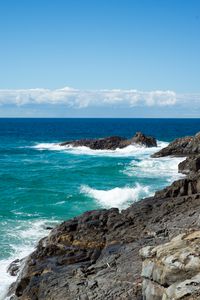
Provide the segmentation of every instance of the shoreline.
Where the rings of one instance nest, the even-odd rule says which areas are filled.
[[[124,210],[120,213],[118,209],[100,210],[90,211],[63,223],[52,230],[48,236],[40,241],[36,249],[28,258],[26,262],[26,270],[22,270],[21,277],[13,288],[19,299],[24,299],[33,292],[40,299],[73,299],[83,294],[85,298],[79,299],[103,299],[103,297],[119,299],[141,299],[141,278],[141,261],[139,257],[139,250],[144,246],[160,244],[170,240],[172,237],[189,228],[196,228],[195,217],[197,204],[199,197],[199,190],[198,182],[196,185],[197,191],[191,190],[191,182],[193,183],[197,175],[194,171],[193,178],[190,178],[192,170],[185,178],[173,182],[172,185],[156,193],[154,197],[150,197],[133,204],[128,208]],[[190,206],[188,211],[188,196],[190,199]],[[187,185],[187,192],[181,188]],[[35,276],[37,276],[37,283],[34,283]],[[133,285],[130,290],[130,282]],[[110,275],[115,279],[111,280]],[[47,289],[49,294],[45,294]],[[37,288],[32,288],[36,285]]]

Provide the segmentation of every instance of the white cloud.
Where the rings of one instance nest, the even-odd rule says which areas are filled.
[[[51,90],[49,89],[38,88],[34,89],[0,90],[0,105],[13,104],[18,106],[22,106],[28,104],[64,104],[70,107],[82,108],[92,106],[102,106],[117,105],[121,104],[129,107],[138,106],[169,106],[173,105],[177,103],[177,94],[173,91],[161,91],[159,90],[146,92],[132,89],[126,90],[118,89],[86,90],[81,90],[68,87],[63,87],[65,88]]]

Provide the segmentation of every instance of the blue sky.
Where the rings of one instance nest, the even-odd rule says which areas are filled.
[[[0,0],[0,117],[18,116],[29,117],[39,116],[44,117],[148,117],[200,117],[200,0],[194,0],[28,0]]]

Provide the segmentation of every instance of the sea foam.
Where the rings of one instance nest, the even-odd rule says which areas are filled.
[[[16,276],[10,276],[7,272],[8,267],[10,263],[16,259],[21,259],[25,257],[31,253],[34,249],[38,240],[48,234],[48,231],[44,228],[51,222],[48,220],[40,220],[36,221],[28,221],[18,222],[18,225],[14,227],[11,226],[7,231],[7,235],[11,236],[15,236],[19,239],[20,243],[11,244],[10,246],[13,250],[13,254],[7,259],[0,260],[0,268],[1,272],[0,281],[0,300],[5,300],[8,289],[12,282],[16,280]],[[57,224],[57,222],[54,223]]]
[[[81,155],[85,155],[106,156],[112,156],[121,157],[125,156],[126,157],[145,154],[148,155],[152,154],[157,151],[158,151],[169,144],[167,142],[159,141],[158,142],[158,147],[153,147],[149,148],[139,145],[130,145],[124,148],[118,148],[114,150],[95,150],[91,149],[88,147],[84,146],[74,147],[69,145],[63,146],[60,145],[56,143],[40,143],[30,147],[41,151],[47,150],[52,151],[63,151],[74,154]]]
[[[124,187],[120,188],[118,187],[108,190],[102,190],[94,189],[86,185],[81,187],[80,191],[87,196],[92,198],[96,200],[102,207],[110,208],[113,207],[117,207],[121,209],[125,208],[130,203],[136,202],[137,201],[142,198],[148,195],[150,195],[150,188],[147,186],[143,186],[138,183],[133,187]]]
[[[134,177],[136,176],[142,178],[160,178],[164,179],[168,182],[170,183],[177,179],[184,177],[184,175],[179,173],[178,172],[178,164],[186,158],[182,157],[181,158],[175,157],[167,157],[157,158],[145,157],[141,160],[132,160],[129,164],[123,171],[126,175]]]

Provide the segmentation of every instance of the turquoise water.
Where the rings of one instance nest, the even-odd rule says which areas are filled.
[[[144,197],[151,195],[158,189],[167,185],[180,176],[177,172],[177,165],[182,159],[173,158],[151,159],[149,155],[158,150],[154,148],[149,149],[132,146],[117,151],[93,151],[87,148],[68,148],[57,146],[57,142],[71,139],[101,137],[105,136],[116,135],[131,137],[139,130],[154,136],[158,139],[159,148],[166,146],[168,142],[179,136],[195,133],[200,130],[200,120],[184,120],[118,119],[0,119],[0,126],[0,220],[0,270],[2,275],[0,279],[0,299],[4,299],[3,293],[13,279],[6,274],[6,269],[10,261],[18,257],[22,257],[30,253],[34,247],[38,239],[48,234],[47,226],[53,226],[57,223],[91,209],[115,207],[122,209]]]

